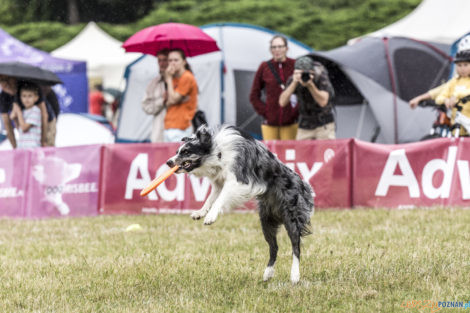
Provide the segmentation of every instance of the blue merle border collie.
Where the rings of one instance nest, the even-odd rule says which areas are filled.
[[[215,222],[220,212],[241,206],[246,202],[254,198],[258,200],[259,212],[263,234],[269,246],[270,257],[263,276],[264,282],[274,276],[274,265],[277,257],[278,247],[276,236],[280,226],[284,225],[292,244],[293,256],[293,261],[291,269],[291,282],[295,284],[300,280],[299,266],[301,237],[310,234],[310,218],[314,211],[314,206],[311,186],[302,180],[299,175],[285,165],[260,142],[233,126],[224,126],[216,130],[203,125],[190,137],[183,138],[183,143],[174,156],[167,161],[168,167],[179,166],[177,173],[191,173],[198,177],[207,177],[210,181],[212,186],[210,195],[201,209],[191,213],[194,220],[204,218],[204,224],[209,225]]]

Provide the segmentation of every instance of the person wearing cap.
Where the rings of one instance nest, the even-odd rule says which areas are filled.
[[[281,108],[278,104],[279,100],[279,96],[284,89],[286,84],[287,78],[293,74],[295,60],[287,56],[288,47],[286,38],[276,34],[270,41],[270,51],[273,59],[262,62],[255,75],[250,93],[250,100],[255,110],[263,119],[261,127],[262,136],[264,140],[292,140],[296,138],[297,128],[298,109],[295,105],[291,105]]]
[[[286,88],[281,94],[279,100],[279,106],[284,107],[290,103],[298,103],[299,109],[299,123],[296,140],[315,139],[335,139],[335,121],[333,111],[333,104],[334,90],[328,76],[327,71],[321,63],[314,61],[310,56],[304,56],[299,58],[295,61],[294,72],[292,76],[288,79]]]
[[[451,81],[450,80],[417,96],[411,99],[409,102],[410,108],[414,109],[418,106],[419,102],[427,100],[435,100],[439,95]],[[457,49],[458,52],[470,49],[470,35],[468,35],[462,38],[461,38],[458,44]],[[461,70],[458,66],[456,69],[456,76],[461,76]]]
[[[436,104],[445,104],[448,109],[452,109],[451,122],[454,125],[457,110],[456,105],[459,101],[468,96],[470,96],[470,49],[458,51],[453,62],[455,62],[458,75],[447,82],[435,100]],[[458,104],[462,106],[461,113],[465,116],[470,118],[470,101],[462,102]],[[469,134],[464,128],[460,128],[460,136],[469,136]]]

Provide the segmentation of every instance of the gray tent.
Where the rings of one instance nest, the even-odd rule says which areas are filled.
[[[428,133],[431,126],[436,117],[436,113],[432,109],[424,108],[410,109],[408,103],[410,99],[446,81],[450,72],[451,58],[445,53],[431,44],[402,37],[385,38],[365,37],[354,44],[323,52],[312,52],[310,56],[324,64],[327,68],[336,93],[335,99],[337,115],[337,138],[343,138],[354,137],[369,141],[384,143],[399,143],[416,141]]]

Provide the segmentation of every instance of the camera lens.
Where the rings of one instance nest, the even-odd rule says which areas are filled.
[[[302,72],[301,76],[301,80],[304,82],[308,82],[310,79],[310,73],[308,72]]]

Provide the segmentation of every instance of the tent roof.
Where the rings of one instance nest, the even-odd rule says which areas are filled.
[[[470,20],[469,16],[470,8],[470,1],[466,0],[423,0],[417,8],[409,14],[398,21],[368,35],[377,37],[392,36],[401,36],[413,38],[425,41],[445,44],[450,45],[456,40],[470,30]]]
[[[138,58],[142,54],[138,53],[126,53],[122,47],[122,43],[109,35],[100,28],[94,22],[90,22],[77,36],[63,46],[51,52],[53,56],[64,57],[73,59],[86,61],[89,69],[93,70],[97,67],[105,65],[126,65]]]
[[[366,76],[380,84],[388,90],[397,93],[402,99],[407,100],[442,83],[442,79],[446,79],[450,70],[451,60],[446,53],[428,43],[402,37],[383,38],[365,37],[351,45],[347,45],[325,52],[315,51],[311,55],[321,57],[347,68],[354,70]]]
[[[20,41],[1,29],[0,30],[0,62],[18,61],[37,66],[58,73],[81,72],[85,72],[86,68],[86,63],[81,61],[75,61],[51,56],[49,53],[40,50],[32,47]]]
[[[335,104],[355,104],[363,98],[368,103],[379,126],[385,143],[398,143],[419,140],[426,132],[435,117],[435,113],[430,110],[410,109],[408,100],[438,85],[447,79],[450,69],[451,60],[445,53],[428,43],[401,37],[384,38],[366,37],[353,44],[345,46],[327,52],[311,52],[311,56],[324,64],[328,70],[330,78],[335,89]]]

